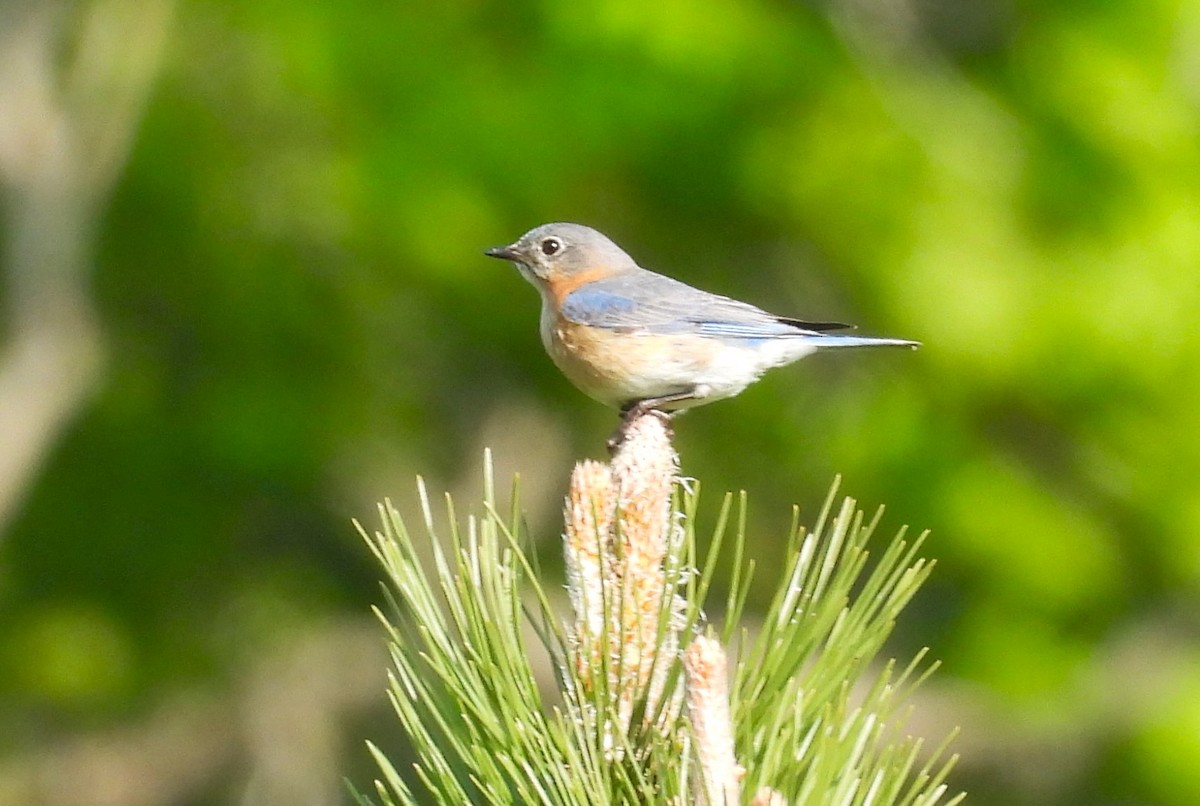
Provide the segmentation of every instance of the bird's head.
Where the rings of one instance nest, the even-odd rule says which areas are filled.
[[[575,286],[586,280],[598,279],[632,268],[636,268],[636,264],[630,256],[603,234],[589,227],[572,223],[551,223],[534,228],[510,245],[492,248],[485,251],[486,255],[513,262],[525,278],[539,288],[551,288],[563,285]]]

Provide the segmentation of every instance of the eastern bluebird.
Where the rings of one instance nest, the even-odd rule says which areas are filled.
[[[706,292],[643,268],[601,232],[575,223],[552,223],[535,228],[510,245],[487,250],[484,254],[513,262],[525,278],[539,290],[542,300],[540,334],[547,353],[568,379],[592,398],[620,409],[629,418],[654,410],[667,411],[688,408],[737,395],[770,368],[785,365],[824,348],[890,346],[916,348],[918,341],[850,336],[824,332],[852,327],[834,322],[808,322],[771,314],[749,304]]]

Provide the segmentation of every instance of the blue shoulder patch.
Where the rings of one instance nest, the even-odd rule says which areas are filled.
[[[570,293],[563,301],[561,309],[564,316],[572,322],[596,326],[619,326],[632,324],[628,315],[638,307],[638,303],[626,296],[592,287],[584,286]]]

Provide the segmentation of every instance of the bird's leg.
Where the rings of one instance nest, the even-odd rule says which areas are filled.
[[[662,418],[669,425],[671,414],[660,407],[665,405],[704,396],[701,388],[694,388],[688,390],[652,398],[648,398],[627,403],[621,409],[621,422],[617,429],[607,442],[610,454],[614,453],[625,440],[629,426],[639,418],[648,414],[653,414]]]
[[[698,400],[708,397],[711,393],[711,389],[708,384],[699,384],[688,389],[660,396],[633,401],[624,405],[621,410],[624,419],[630,421],[652,410],[656,410],[668,416],[667,412],[663,411],[662,406],[690,400]]]

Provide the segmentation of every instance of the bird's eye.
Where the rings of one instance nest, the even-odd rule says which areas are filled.
[[[545,255],[550,256],[554,255],[562,248],[562,244],[559,239],[551,237],[541,241],[540,246],[541,250]]]

